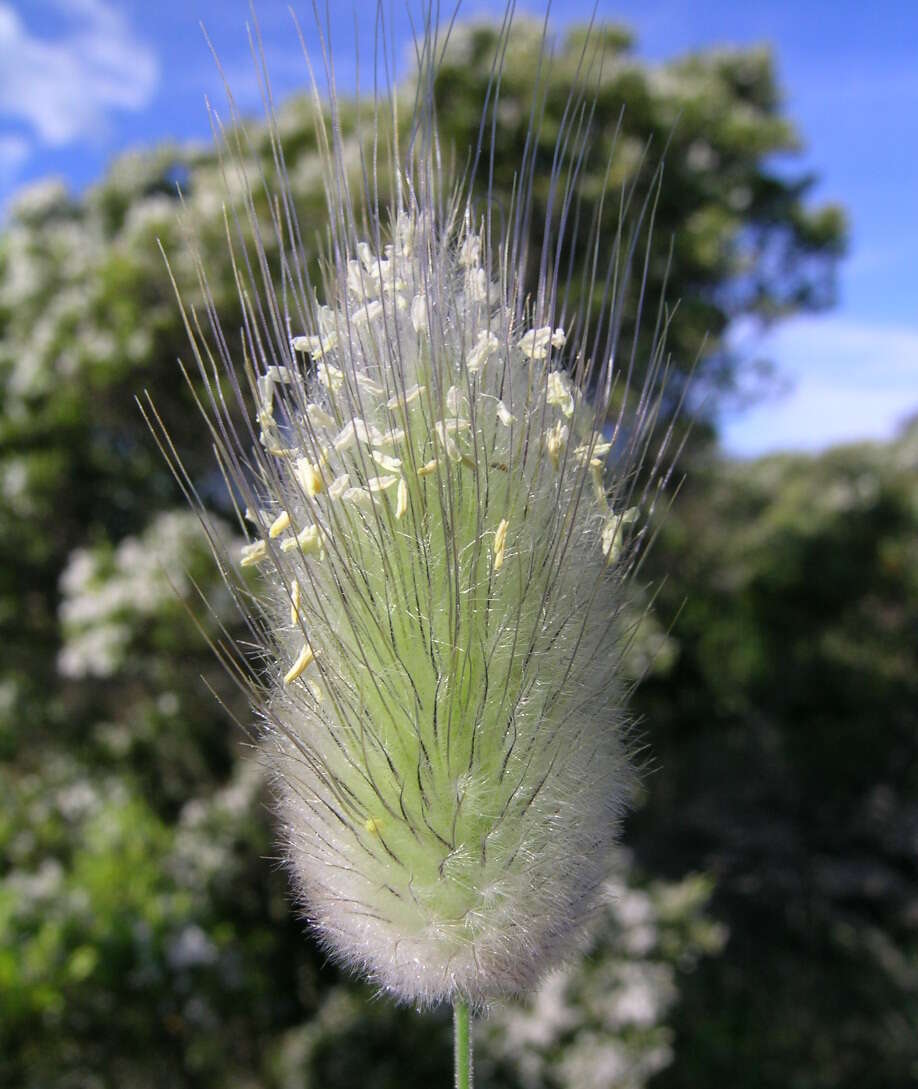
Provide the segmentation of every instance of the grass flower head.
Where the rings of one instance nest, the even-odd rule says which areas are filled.
[[[251,223],[230,228],[244,321],[239,350],[214,320],[210,339],[188,314],[207,394],[203,403],[222,469],[239,503],[249,540],[238,556],[220,558],[249,626],[252,644],[233,655],[258,709],[262,749],[276,787],[286,855],[306,915],[328,949],[397,997],[420,1004],[460,1000],[475,1003],[527,988],[569,951],[594,907],[632,781],[622,660],[629,634],[628,592],[660,463],[648,451],[653,404],[646,394],[612,416],[619,282],[629,263],[624,240],[582,237],[593,270],[588,295],[604,297],[603,316],[572,312],[558,271],[572,240],[578,156],[589,137],[589,102],[571,100],[549,180],[548,214],[533,228],[535,119],[513,200],[501,207],[494,193],[454,182],[443,168],[433,105],[439,40],[432,22],[422,41],[411,130],[392,120],[398,94],[377,102],[369,144],[344,140],[335,105],[315,108],[328,208],[325,272],[314,286],[276,137],[279,182],[266,201],[277,246],[271,251],[253,198],[247,201]],[[355,147],[362,168],[359,201],[353,199]],[[485,122],[474,163],[489,160]]]

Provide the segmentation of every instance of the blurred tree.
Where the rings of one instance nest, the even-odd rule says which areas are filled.
[[[496,191],[509,195],[523,162],[536,179],[532,215],[535,259],[539,255],[558,132],[566,122],[574,131],[578,118],[567,113],[569,98],[581,91],[590,110],[584,121],[587,145],[576,186],[579,247],[564,257],[573,261],[571,310],[578,311],[589,288],[583,277],[588,261],[586,225],[596,224],[607,246],[599,255],[601,271],[620,225],[622,193],[630,203],[633,220],[648,200],[653,208],[640,229],[632,279],[626,295],[618,360],[628,360],[637,335],[636,386],[648,362],[657,306],[664,295],[674,306],[666,342],[674,364],[668,376],[664,420],[670,419],[683,394],[688,373],[694,368],[690,413],[707,426],[723,396],[748,395],[763,380],[762,361],[742,360],[728,343],[727,332],[741,318],[768,324],[797,312],[823,308],[834,302],[836,266],[846,244],[846,221],[839,205],[807,203],[816,178],[787,169],[788,159],[802,149],[794,124],[783,114],[772,56],[769,49],[705,51],[651,66],[632,57],[633,36],[622,28],[570,32],[546,65],[539,62],[543,31],[539,23],[523,23],[514,32],[493,111],[497,125],[482,130],[486,142],[476,178],[485,187],[492,158]],[[460,151],[477,143],[480,115],[499,44],[497,28],[486,24],[464,28],[454,36],[438,81],[441,126],[448,143]],[[542,118],[535,145],[525,159],[532,116]],[[598,319],[603,286],[591,290],[594,320]],[[636,335],[642,285],[646,303]],[[666,164],[656,186],[661,156]]]
[[[358,1025],[352,991],[320,963],[285,903],[285,881],[272,862],[266,784],[238,752],[240,738],[218,710],[207,685],[244,721],[246,711],[172,591],[196,605],[191,576],[218,605],[202,622],[213,636],[232,615],[190,516],[131,399],[149,386],[197,487],[217,507],[226,502],[211,462],[210,441],[175,364],[187,342],[156,240],[161,238],[189,306],[214,306],[227,330],[239,326],[239,306],[227,254],[222,202],[240,208],[242,181],[209,150],[166,147],[120,160],[103,181],[76,200],[55,183],[32,188],[10,211],[0,246],[0,748],[0,1084],[31,1087],[288,1085],[306,1071],[321,1085],[351,1084],[404,1019],[380,1005]],[[707,53],[651,69],[627,56],[628,35],[616,30],[596,38],[603,61],[589,64],[585,94],[597,97],[581,184],[580,217],[614,236],[620,186],[635,185],[633,207],[646,196],[656,149],[669,142],[649,260],[647,298],[655,301],[670,261],[670,298],[683,300],[672,321],[669,340],[681,375],[711,333],[700,370],[703,385],[725,390],[740,379],[723,337],[733,320],[752,315],[768,320],[828,302],[844,232],[840,212],[807,204],[811,179],[772,171],[772,156],[798,146],[792,126],[781,113],[770,59],[763,52]],[[625,922],[610,908],[591,961],[527,1013],[501,1015],[485,1033],[495,1085],[566,1085],[593,1045],[621,1029],[623,1071],[606,1085],[639,1085],[672,1059],[668,1029],[683,974],[721,933],[704,922],[705,878],[686,878],[678,856],[655,854],[649,831],[645,882],[628,873],[621,879],[656,935],[647,947],[619,943]],[[481,26],[457,32],[439,83],[444,137],[460,161],[475,138],[496,35]],[[505,202],[522,152],[534,88],[534,31],[522,22],[511,40],[493,140],[496,184]],[[292,190],[304,225],[324,222],[312,105],[300,99],[282,108],[278,120]],[[531,166],[542,179],[572,84],[583,35],[574,32],[560,44],[545,86],[543,124]],[[659,680],[647,698],[666,725],[692,692],[699,722],[708,723],[704,700],[723,698],[685,647],[672,684]],[[759,653],[759,609],[776,608],[763,588],[748,599],[734,657]],[[254,124],[241,145],[250,177],[274,174],[270,137]],[[719,543],[743,539],[744,508],[724,512]],[[699,1010],[729,976],[695,972]],[[612,194],[599,204],[621,107],[626,111],[611,168]],[[721,784],[701,774],[690,797],[714,799]],[[564,1021],[538,1028],[549,998],[561,1006]],[[680,594],[695,574],[675,544]],[[345,104],[342,137],[356,142],[357,114]],[[839,812],[855,783],[853,774],[833,786]],[[180,182],[195,243],[185,236],[175,185]],[[695,608],[702,617],[716,589],[702,582]],[[625,345],[636,324],[633,290],[624,318]],[[379,1084],[405,1084],[405,1067],[380,1074]],[[666,838],[672,832],[656,811],[645,826]],[[208,298],[195,278],[195,253],[208,272]],[[635,987],[644,997],[644,1021],[635,1024]],[[680,1031],[708,1039],[687,1014]],[[742,673],[734,674],[731,700],[744,696]],[[797,608],[802,655],[808,615]],[[673,739],[662,731],[665,767]],[[657,861],[674,881],[655,880]],[[789,574],[780,594],[798,592]]]
[[[670,676],[650,679],[637,694],[659,770],[636,822],[638,858],[655,873],[680,873],[687,866],[705,869],[717,879],[715,909],[730,927],[730,943],[723,961],[703,963],[688,984],[677,1018],[679,1060],[658,1082],[668,1089],[741,1077],[749,1089],[900,1086],[914,1083],[918,1064],[918,641],[918,427],[890,446],[845,446],[817,458],[783,456],[698,471],[664,532],[660,550],[674,577],[663,610],[689,595],[678,625],[681,654]]]

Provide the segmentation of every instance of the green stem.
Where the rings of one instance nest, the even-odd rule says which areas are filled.
[[[470,1013],[468,1003],[457,999],[454,1003],[454,1023],[455,1089],[472,1089],[473,1082],[472,1071],[472,1043],[470,1025]]]

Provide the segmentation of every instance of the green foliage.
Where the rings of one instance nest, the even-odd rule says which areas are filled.
[[[908,1084],[918,1059],[913,1028],[918,1012],[914,829],[918,794],[918,579],[918,431],[913,426],[896,444],[840,448],[817,459],[783,456],[696,473],[678,513],[666,527],[659,561],[674,572],[674,594],[689,593],[678,627],[681,652],[676,668],[666,680],[651,679],[639,696],[660,768],[638,823],[639,857],[657,872],[700,866],[717,876],[716,910],[732,934],[723,966],[702,965],[688,986],[677,1024],[688,1045],[660,1085],[686,1086],[743,1068],[746,1086],[777,1085],[778,1071],[794,1071],[793,1086]]]
[[[0,1084],[22,1086],[197,1085],[238,1084],[236,1077],[252,1067],[272,1033],[307,1010],[316,970],[286,907],[284,883],[260,860],[270,845],[270,831],[259,816],[260,778],[254,765],[244,765],[231,783],[205,800],[189,800],[177,821],[164,821],[128,784],[125,776],[96,776],[60,757],[47,763],[40,774],[4,779],[5,812],[0,847],[11,868],[0,888]]]

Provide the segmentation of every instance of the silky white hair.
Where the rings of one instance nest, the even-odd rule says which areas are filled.
[[[205,315],[184,309],[201,382],[200,405],[250,543],[234,558],[214,540],[215,554],[247,624],[247,639],[217,648],[256,709],[260,748],[275,785],[286,856],[302,908],[326,948],[397,998],[421,1004],[460,999],[476,1004],[530,987],[572,949],[593,911],[634,779],[622,657],[635,624],[631,593],[654,504],[665,486],[668,433],[654,430],[664,356],[661,337],[655,337],[641,390],[625,392],[635,361],[616,367],[624,297],[650,198],[612,240],[579,230],[577,176],[592,135],[588,77],[596,59],[589,35],[564,114],[549,179],[536,179],[536,156],[549,56],[548,27],[514,22],[511,2],[495,41],[495,60],[478,138],[462,177],[446,171],[437,126],[434,84],[448,42],[426,4],[407,125],[402,91],[375,92],[364,129],[345,137],[330,56],[321,37],[329,100],[321,102],[313,80],[318,153],[327,201],[327,243],[320,283],[313,284],[277,124],[270,125],[273,177],[253,175],[243,126],[236,124],[223,147],[225,169],[243,178],[244,214],[228,217],[228,236],[243,318],[239,351],[220,323],[203,262],[197,262]],[[498,215],[491,138],[511,32],[539,36],[540,75],[512,201]],[[587,259],[580,297],[602,300],[594,312],[570,312],[562,268],[575,240]],[[206,512],[168,434],[160,442],[206,524]],[[544,221],[533,223],[536,180],[546,193]]]

